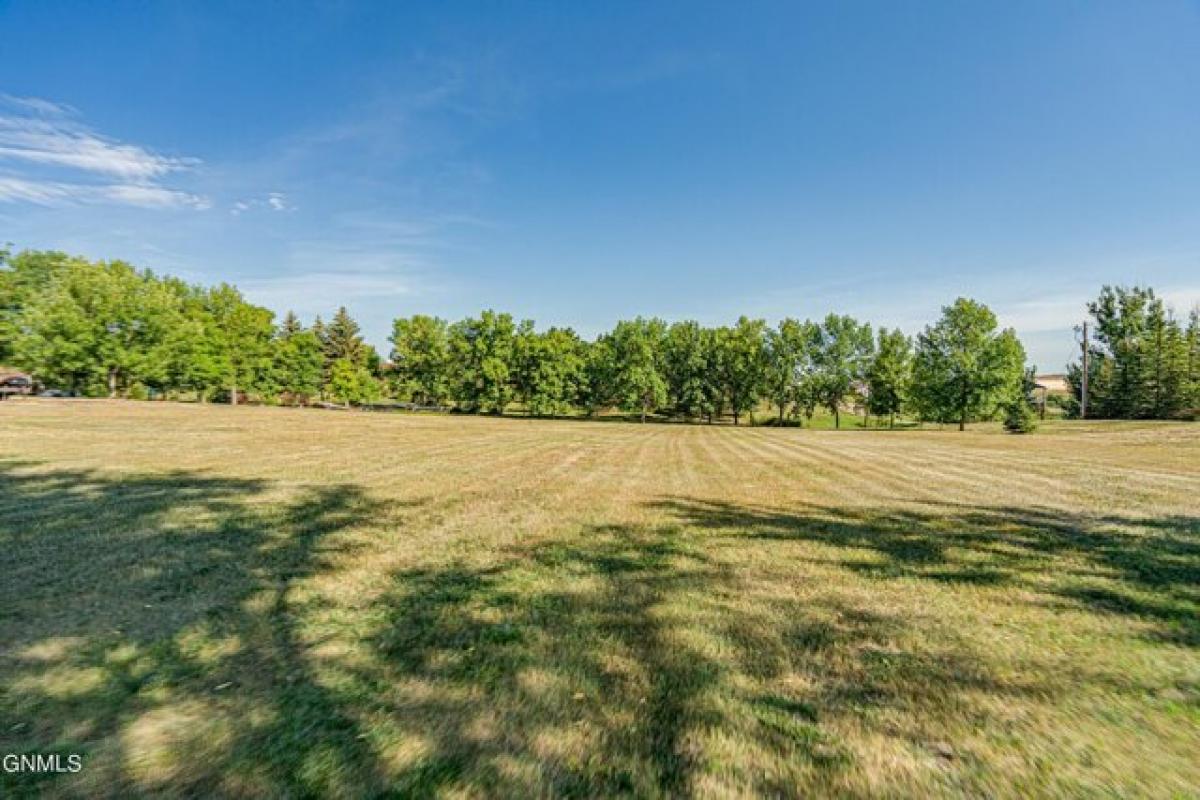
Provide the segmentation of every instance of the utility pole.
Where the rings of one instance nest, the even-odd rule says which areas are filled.
[[[1082,323],[1082,367],[1081,398],[1081,408],[1080,419],[1086,419],[1088,406],[1089,362],[1088,333],[1088,324],[1086,320]]]

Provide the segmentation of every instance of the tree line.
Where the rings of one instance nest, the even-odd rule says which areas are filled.
[[[116,261],[93,261],[45,251],[0,252],[0,361],[29,370],[41,384],[88,396],[181,397],[231,402],[372,404],[384,399],[474,413],[524,413],[537,416],[592,414],[616,408],[644,420],[654,416],[709,422],[729,418],[736,424],[768,406],[776,424],[802,424],[824,409],[840,427],[842,413],[852,410],[893,423],[898,416],[962,425],[1025,402],[1030,386],[1023,348],[1012,329],[1000,329],[993,313],[983,304],[962,297],[944,308],[941,318],[914,337],[833,313],[820,320],[784,319],[774,326],[745,316],[729,326],[707,327],[693,321],[667,322],[654,318],[627,319],[589,342],[567,327],[538,330],[533,321],[490,310],[456,322],[419,314],[394,320],[387,361],[365,341],[346,308],[306,326],[291,312],[277,323],[271,311],[248,302],[233,285],[199,286]],[[1091,368],[1095,387],[1119,386],[1123,368],[1107,365],[1100,324]],[[1186,379],[1152,361],[1138,374],[1152,374],[1161,386],[1195,386],[1194,362]],[[1194,360],[1195,318],[1188,332],[1164,330],[1164,339],[1190,341]]]
[[[1097,299],[1087,304],[1091,320],[1091,335],[1088,341],[1088,417],[1104,418],[1149,419],[1196,418],[1200,413],[1200,307],[1191,309],[1185,324],[1149,287],[1119,287],[1105,286]],[[1067,379],[1073,390],[1069,411],[1074,414],[1080,413],[1083,388],[1083,359],[1068,367]]]

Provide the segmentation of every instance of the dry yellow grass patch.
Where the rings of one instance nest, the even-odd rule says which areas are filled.
[[[1188,794],[1200,780],[1200,425],[1053,423],[1034,436],[1008,437],[988,428],[970,431],[821,431],[364,414],[138,403],[29,401],[0,404],[0,751],[84,753],[79,775],[0,777],[2,793],[206,795],[681,796]]]

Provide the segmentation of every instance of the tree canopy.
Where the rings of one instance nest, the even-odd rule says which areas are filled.
[[[1105,286],[1096,300],[1087,305],[1093,321],[1092,335],[1089,341],[1089,416],[1104,418],[1169,418],[1179,416],[1196,416],[1200,409],[1200,309],[1193,308],[1185,323],[1148,287],[1117,287]],[[1074,390],[1073,412],[1079,412],[1082,389],[1082,363],[1077,361],[1068,368],[1068,379]]]
[[[991,418],[1023,395],[1024,350],[1012,329],[1000,330],[992,310],[963,297],[943,309],[941,318],[914,337],[834,313],[818,321],[785,318],[772,328],[765,320],[743,317],[727,327],[643,317],[622,321],[589,341],[566,327],[537,328],[533,321],[490,309],[454,323],[422,313],[396,319],[392,326],[390,361],[383,362],[345,306],[308,327],[292,312],[277,321],[271,311],[249,302],[233,285],[199,286],[116,261],[91,261],[57,252],[0,250],[0,362],[28,370],[41,385],[91,396],[175,396],[264,402],[366,404],[387,396],[417,404],[486,413],[518,412],[546,416],[620,409],[645,421],[652,417],[715,421],[729,416],[736,425],[768,403],[776,423],[799,424],[823,406],[840,426],[842,412],[855,409],[891,421],[902,415],[963,426],[971,420]],[[1200,414],[1200,309],[1181,318],[1148,287],[1105,287],[1088,308],[1093,320],[1088,362],[1091,414],[1104,417],[1159,418]],[[1082,364],[1068,367],[1068,381],[1081,392]]]
[[[996,316],[987,306],[970,299],[960,298],[942,309],[942,318],[918,335],[912,375],[912,398],[922,418],[940,422],[957,422],[961,431],[970,419],[992,414],[1021,391],[1025,359],[1023,347],[1011,329],[998,330]]]

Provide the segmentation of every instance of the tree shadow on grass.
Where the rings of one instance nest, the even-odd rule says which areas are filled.
[[[979,697],[1048,696],[1038,677],[996,676],[986,660],[945,630],[923,642],[911,628],[922,624],[851,593],[755,593],[770,565],[738,566],[723,557],[725,537],[810,542],[830,549],[818,554],[868,580],[915,579],[986,586],[1032,586],[1053,599],[1097,612],[1144,615],[1164,637],[1194,646],[1197,550],[1196,519],[1079,518],[1052,511],[945,506],[873,511],[818,507],[784,511],[669,497],[655,505],[670,521],[656,526],[599,525],[508,550],[465,549],[462,556],[386,574],[378,592],[343,602],[308,591],[309,578],[332,573],[362,524],[379,531],[402,526],[408,508],[381,504],[352,485],[317,486],[276,498],[276,485],[189,473],[144,477],[10,465],[0,471],[0,751],[85,753],[80,776],[0,776],[0,793],[77,795],[422,796],[456,793],[499,796],[681,796],[751,791],[788,797],[810,787],[852,787],[860,755],[834,722],[927,749],[940,730],[966,720],[978,730],[997,724]]]
[[[837,549],[833,562],[866,577],[880,579],[909,578],[984,586],[1023,586],[1062,602],[1099,613],[1115,613],[1141,617],[1155,624],[1156,639],[1200,648],[1200,516],[1147,517],[1075,514],[1048,508],[980,507],[951,503],[924,503],[903,509],[851,508],[808,504],[798,511],[739,505],[686,498],[664,498],[653,505],[689,527],[766,540],[803,541]]]
[[[586,797],[617,794],[682,796],[689,794],[696,751],[686,737],[691,730],[721,724],[709,692],[719,681],[720,667],[673,631],[663,608],[673,598],[729,586],[732,579],[687,539],[672,532],[599,525],[569,542],[512,551],[502,565],[473,569],[462,565],[397,573],[393,591],[378,602],[386,620],[375,643],[385,673],[394,681],[423,686],[429,691],[403,701],[405,717],[418,721],[428,747],[425,754],[397,775],[395,785],[401,793],[423,796],[454,787],[485,787],[495,795],[545,794]]]
[[[746,601],[745,573],[716,557],[711,536],[694,517],[683,524],[591,527],[564,541],[514,548],[503,561],[478,567],[462,564],[395,573],[393,590],[377,600],[373,611],[383,622],[373,643],[377,658],[366,671],[380,686],[405,687],[388,709],[423,746],[396,775],[394,786],[402,795],[422,796],[480,789],[496,796],[693,796],[751,789],[772,796],[795,796],[802,780],[809,786],[842,786],[856,767],[856,753],[829,723],[844,717],[919,707],[943,709],[967,697],[1045,694],[1035,680],[998,679],[979,656],[961,641],[944,650],[900,648],[911,621],[863,607],[834,593],[803,602],[785,594],[763,602]],[[930,741],[908,731],[894,735],[925,749]]]
[[[120,475],[9,464],[0,470],[0,566],[7,578],[0,590],[0,749],[9,753],[83,753],[85,768],[79,775],[3,775],[0,790],[5,796],[251,795],[256,796],[426,796],[443,790],[506,795],[691,795],[703,755],[701,738],[726,723],[722,704],[730,689],[725,664],[706,648],[723,643],[725,620],[705,603],[737,591],[732,573],[703,552],[701,541],[672,529],[599,526],[554,543],[502,552],[488,564],[445,563],[395,573],[387,590],[350,619],[343,604],[305,591],[305,579],[331,570],[330,556],[343,556],[351,538],[339,535],[363,523],[377,529],[405,509],[386,508],[353,486],[314,487],[280,498],[271,484],[181,472],[163,476]],[[811,750],[820,741],[783,698],[754,696],[746,701],[764,705],[750,737]],[[321,635],[356,647],[321,653]],[[360,640],[339,627],[362,622]]]
[[[290,596],[297,584],[325,567],[327,556],[346,548],[336,534],[386,511],[352,485],[310,487],[281,502],[257,502],[271,488],[267,483],[180,472],[157,476],[113,475],[91,470],[45,470],[30,464],[0,465],[0,672],[0,751],[7,753],[81,753],[85,769],[77,775],[0,775],[0,795],[126,795],[143,792],[198,796],[229,793],[282,795],[355,794],[380,786],[378,766],[355,721],[313,672],[299,629],[301,618]]]

